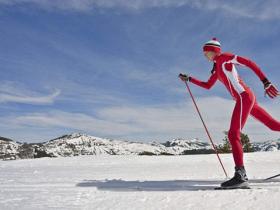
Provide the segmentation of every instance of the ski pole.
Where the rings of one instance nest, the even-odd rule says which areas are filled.
[[[266,181],[280,176],[280,174],[277,174],[277,175],[264,179]]]
[[[216,154],[221,166],[222,166],[222,168],[225,174],[226,178],[228,178],[228,176],[223,164],[221,160],[218,152],[215,145],[214,144],[209,132],[204,121],[197,105],[197,103],[196,103],[190,88],[186,80],[185,82],[186,86],[191,97],[196,109],[201,120],[207,134],[209,139]]]

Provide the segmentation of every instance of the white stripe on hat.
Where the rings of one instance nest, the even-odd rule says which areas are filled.
[[[214,45],[221,46],[220,42],[218,42],[214,37],[213,39],[205,43],[205,45]]]

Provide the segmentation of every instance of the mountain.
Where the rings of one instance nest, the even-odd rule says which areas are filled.
[[[203,154],[214,153],[211,146],[207,142],[202,142],[197,139],[190,140],[182,139],[176,139],[162,143],[155,142],[149,143],[132,142],[128,141],[105,139],[101,138],[78,133],[74,133],[69,135],[65,135],[49,141],[41,143],[31,144],[16,142],[10,139],[0,137],[0,158],[5,160],[9,159],[28,158],[53,157],[64,157],[84,155],[176,155],[199,154]],[[261,143],[253,143],[254,151],[273,151],[280,150],[280,139],[273,141],[269,141]]]
[[[254,151],[276,151],[280,150],[280,139],[272,141],[268,141],[260,143],[254,143],[253,145]]]
[[[105,139],[87,135],[74,133],[70,135],[66,135],[50,141],[46,142],[39,148],[36,150],[42,150],[46,152],[49,156],[53,157],[64,156],[91,155],[103,155],[105,154],[114,155],[163,155],[161,154],[170,155],[178,155],[182,154],[186,150],[192,150],[210,148],[208,144],[200,142],[197,140],[191,140],[191,141],[180,139],[174,140],[166,144],[169,144],[167,145],[155,142],[149,143],[145,143],[125,141]]]
[[[20,146],[20,144],[16,142],[11,139],[6,138],[2,137],[0,137],[0,158],[3,159],[15,159],[18,154],[18,150]]]
[[[207,150],[211,151],[210,145],[206,143],[198,141],[197,139],[192,140],[176,139],[163,144],[158,142],[146,143],[124,141],[107,139],[77,133],[66,135],[43,143],[33,144],[26,144],[17,143],[12,140],[0,143],[0,158],[5,159],[30,158],[51,157],[63,157],[83,155],[179,155],[186,154],[186,151],[198,151],[198,153]]]

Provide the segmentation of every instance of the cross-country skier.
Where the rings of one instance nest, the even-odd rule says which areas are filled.
[[[244,126],[249,114],[251,115],[274,131],[280,131],[280,122],[274,118],[269,114],[257,103],[255,95],[252,91],[240,78],[237,71],[236,66],[245,66],[250,68],[257,75],[264,85],[265,93],[271,98],[275,98],[279,95],[279,91],[277,89],[266,77],[259,67],[252,61],[246,58],[230,53],[222,53],[220,44],[215,37],[213,39],[205,43],[203,47],[204,54],[208,60],[213,62],[213,68],[211,72],[211,76],[206,83],[186,74],[180,74],[179,76],[182,81],[186,82],[190,82],[204,88],[209,89],[214,85],[217,80],[222,82],[236,102],[232,115],[230,127],[228,132],[228,136],[232,149],[233,156],[235,164],[235,173],[233,178],[221,184],[221,188],[241,188],[249,186],[247,177],[243,161],[243,150],[240,137],[241,131]]]

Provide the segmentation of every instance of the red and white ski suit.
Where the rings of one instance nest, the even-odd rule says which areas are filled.
[[[215,57],[214,62],[214,66],[210,77],[207,82],[201,81],[192,77],[190,78],[190,82],[207,89],[210,89],[215,83],[218,80],[222,82],[230,93],[236,102],[233,112],[230,127],[228,134],[228,137],[232,147],[232,151],[235,163],[237,167],[243,166],[243,151],[240,137],[241,131],[244,126],[249,114],[264,124],[272,130],[276,131],[280,131],[280,122],[276,120],[261,107],[260,107],[256,101],[256,97],[249,87],[248,88],[238,75],[235,65],[246,66],[253,70],[260,80],[262,80],[266,78],[264,74],[261,70],[255,63],[250,60],[246,58],[229,53],[223,53]]]

